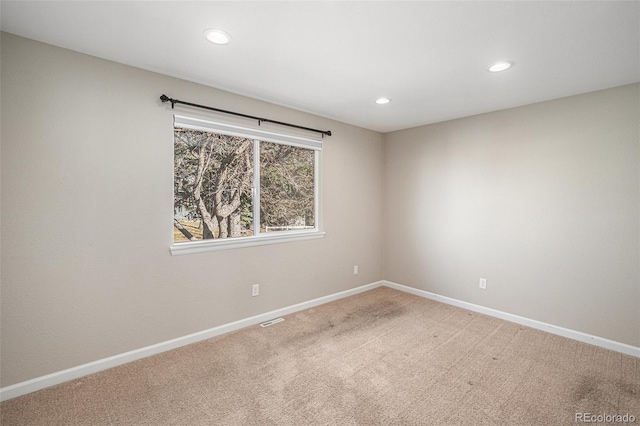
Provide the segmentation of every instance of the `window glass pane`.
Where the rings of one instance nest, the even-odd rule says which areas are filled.
[[[253,170],[253,141],[249,139],[210,132],[175,127],[174,132],[174,242],[183,242],[195,240],[240,237],[253,235],[252,192]]]
[[[267,142],[260,142],[260,232],[268,232],[305,229],[314,228],[315,222],[314,201],[315,191],[314,185],[315,163],[315,151],[309,149]]]

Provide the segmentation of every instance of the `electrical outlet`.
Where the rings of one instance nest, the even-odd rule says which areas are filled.
[[[480,278],[479,284],[479,288],[484,289],[486,289],[487,280],[484,278]]]
[[[356,264],[353,269],[353,274],[356,275],[359,273],[359,268]]]
[[[252,289],[252,297],[258,296],[259,294],[259,284],[253,284]]]

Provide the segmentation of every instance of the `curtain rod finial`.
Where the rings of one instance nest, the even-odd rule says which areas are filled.
[[[168,101],[171,99],[168,97],[164,94],[163,93],[160,97],[160,99],[163,103]]]

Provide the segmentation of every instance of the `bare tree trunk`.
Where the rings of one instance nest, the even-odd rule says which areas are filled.
[[[218,186],[219,190],[215,195],[215,215],[218,220],[220,233],[219,238],[237,237],[241,235],[240,217],[241,217],[239,209],[241,202],[241,194],[242,186],[249,185],[251,174],[245,173],[240,188],[235,188],[231,196],[231,201],[225,205],[222,199],[222,194],[226,185],[224,184],[228,177],[228,168],[229,162],[227,162],[219,175]],[[250,165],[250,154],[245,152],[250,143],[244,143],[234,154],[238,155],[245,153],[245,159],[247,170],[251,170]]]
[[[240,213],[236,211],[229,216],[229,222],[230,232],[232,236],[236,236],[237,237],[241,236],[241,228],[240,223],[241,215]]]
[[[217,216],[217,218],[219,222],[219,238],[225,238],[229,237],[228,230],[228,217],[224,216]]]
[[[214,216],[215,217],[211,217],[210,223],[213,225],[208,225],[203,227],[203,239],[211,239],[215,238],[215,233],[214,235],[215,230],[219,228],[218,221],[216,217]]]
[[[193,241],[198,239],[190,233],[182,224],[180,224],[178,220],[174,219],[174,225],[187,239]]]
[[[209,239],[214,238],[216,229],[218,226],[218,220],[213,219],[206,206],[203,198],[201,192],[205,172],[208,167],[211,160],[211,152],[207,158],[207,147],[213,144],[210,142],[201,145],[199,150],[197,174],[196,177],[196,185],[194,189],[194,197],[204,225],[203,234],[203,239]],[[210,150],[214,150],[212,146]]]
[[[231,237],[237,237],[241,236],[241,230],[240,221],[241,215],[239,209],[241,199],[240,194],[240,189],[236,189],[233,196],[233,200],[232,204],[237,206],[230,214],[229,217],[229,233]]]

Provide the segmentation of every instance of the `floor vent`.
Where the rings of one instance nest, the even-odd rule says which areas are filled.
[[[260,324],[261,327],[267,327],[280,322],[284,321],[284,319],[282,318],[277,318]]]

